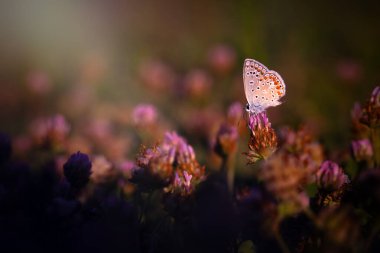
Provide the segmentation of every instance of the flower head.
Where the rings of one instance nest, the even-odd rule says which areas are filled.
[[[345,184],[349,182],[349,180],[347,176],[339,166],[339,165],[333,162],[329,161],[324,161],[317,173],[317,181],[318,187],[329,191],[335,191],[342,187]]]
[[[214,149],[218,155],[219,154],[222,158],[228,155],[236,152],[237,148],[238,131],[236,127],[228,124],[222,124],[217,134]]]
[[[322,163],[324,159],[323,150],[322,146],[315,140],[313,134],[309,129],[305,127],[301,127],[298,131],[294,131],[288,128],[283,128],[281,131],[281,148],[286,150],[288,152],[296,155],[299,157],[314,163],[318,166]]]
[[[241,104],[240,102],[236,102],[232,104],[231,104],[229,108],[228,107],[227,119],[228,123],[234,126],[236,126],[241,118],[242,118],[243,113],[243,109]]]
[[[32,137],[38,146],[49,147],[47,148],[54,147],[58,147],[62,145],[66,138],[70,130],[70,126],[69,125],[63,116],[59,114],[49,118],[40,118],[33,122],[30,126],[30,130]]]
[[[268,158],[258,172],[258,176],[263,181],[266,188],[279,202],[280,218],[287,215],[297,213],[305,209],[309,204],[309,199],[306,193],[306,188],[309,183],[315,183],[316,173],[323,159],[323,154],[321,146],[314,140],[312,135],[302,128],[301,130],[297,131],[286,129],[282,131],[282,140],[277,152]],[[253,127],[259,123],[253,122]],[[261,125],[269,124],[264,121]]]
[[[261,159],[266,159],[270,156],[276,151],[277,147],[277,137],[273,128],[271,128],[271,125],[267,117],[266,112],[264,112],[257,114],[250,114],[248,126],[251,131],[250,139],[248,145],[249,151],[245,153],[248,159],[248,163],[254,163]]]
[[[78,151],[77,153],[71,155],[67,161],[64,165],[64,175],[69,183],[70,183],[72,187],[79,189],[83,188],[88,182],[91,174],[92,172],[91,167],[92,169],[92,165],[88,155],[82,153]]]
[[[380,86],[377,86],[373,91],[369,101],[364,107],[362,113],[360,120],[362,123],[372,128],[380,127]]]
[[[228,73],[234,66],[236,62],[236,54],[234,50],[228,46],[226,45],[218,45],[213,48],[210,51],[208,55],[208,61],[212,68],[217,72],[221,74]]]
[[[211,88],[212,84],[212,79],[206,71],[201,70],[197,69],[192,71],[185,76],[184,83],[184,88],[187,94],[193,97],[200,97],[208,94]]]
[[[191,192],[192,191],[191,184],[191,180],[193,176],[186,171],[179,171],[175,173],[174,179],[171,186],[172,189],[170,190],[173,192],[177,192],[180,194],[187,194]]]
[[[105,157],[101,155],[98,155],[93,157],[93,164],[92,168],[93,174],[92,172],[91,178],[95,183],[99,184],[107,182],[111,180],[115,175],[115,171],[110,161],[108,161]]]
[[[118,164],[118,166],[116,168],[120,171],[122,175],[128,179],[130,179],[132,176],[133,172],[136,167],[136,166],[135,162],[129,160],[125,160]]]
[[[283,150],[281,150],[269,158],[259,172],[259,178],[264,181],[266,189],[275,196],[279,203],[285,206],[287,210],[286,213],[296,213],[308,207],[309,203],[309,199],[305,191],[305,186],[308,182],[310,175],[314,169],[306,164],[296,156],[290,154]]]
[[[165,186],[164,191],[168,193],[177,193],[181,195],[186,195],[190,194],[198,183],[204,179],[204,167],[200,166],[196,159],[194,151],[192,147],[188,145],[184,138],[180,137],[176,132],[167,132],[164,137],[164,140],[159,144],[151,148],[143,148],[136,160],[136,164],[141,168],[136,171],[132,181],[139,183],[145,188],[148,181],[154,185]],[[144,177],[150,180],[144,181]],[[145,175],[143,178],[141,173]]]
[[[157,110],[156,109],[153,105],[147,104],[139,104],[133,109],[132,116],[133,121],[136,126],[141,127],[147,127],[152,126],[156,123],[158,116]]]
[[[353,109],[351,110],[351,114],[352,130],[354,134],[357,138],[367,138],[369,134],[369,130],[368,126],[364,125],[361,121],[363,110],[359,102],[356,102],[354,105]]]
[[[361,139],[363,140],[352,141],[352,148],[353,154],[355,158],[357,161],[361,161],[370,159],[373,155],[373,148],[371,143],[369,139]]]

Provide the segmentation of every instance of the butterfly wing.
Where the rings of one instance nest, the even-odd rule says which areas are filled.
[[[263,76],[268,70],[264,65],[252,59],[246,59],[244,63],[243,70],[243,76],[244,86],[246,98],[249,104],[257,104],[258,100],[259,100],[256,93],[257,93],[258,88],[260,89],[259,83],[263,78]]]
[[[283,80],[280,75],[276,72],[268,69],[262,64],[252,59],[246,59],[244,63],[243,72],[243,77],[245,93],[248,103],[254,107],[259,113],[267,108],[278,105],[282,102],[278,100],[285,95],[285,85]]]
[[[265,109],[269,107],[277,106],[278,105],[282,103],[279,101],[285,94],[285,85],[281,77],[277,72],[270,70],[266,74],[265,73],[263,78],[260,82],[261,88],[261,103],[264,108]]]

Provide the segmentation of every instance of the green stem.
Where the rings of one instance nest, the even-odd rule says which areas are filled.
[[[226,176],[226,179],[229,191],[232,195],[233,192],[234,186],[234,178],[235,172],[234,168],[235,160],[235,152],[224,157],[223,157],[221,169],[222,173]]]

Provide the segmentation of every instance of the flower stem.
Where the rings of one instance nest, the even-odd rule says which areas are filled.
[[[231,153],[223,157],[221,169],[222,173],[225,175],[229,191],[232,195],[233,192],[234,186],[234,178],[235,170],[234,172],[235,157],[235,153]]]

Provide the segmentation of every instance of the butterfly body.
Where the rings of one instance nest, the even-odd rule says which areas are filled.
[[[246,59],[244,63],[243,70],[243,77],[245,93],[248,103],[246,109],[249,113],[254,114],[258,114],[264,111],[269,107],[277,106],[282,103],[279,101],[285,94],[285,84],[282,78],[276,71],[270,70],[258,61],[251,59]]]

